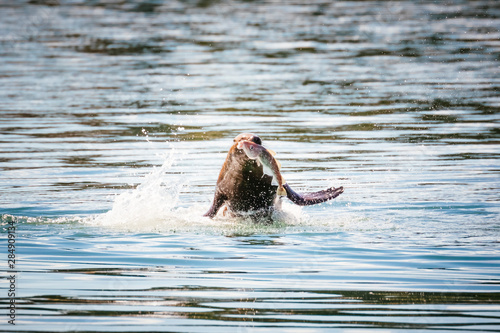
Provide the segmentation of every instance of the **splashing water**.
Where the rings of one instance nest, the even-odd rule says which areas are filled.
[[[186,180],[180,175],[170,174],[167,182],[164,177],[171,169],[176,159],[175,151],[173,150],[165,158],[164,163],[159,167],[154,168],[149,174],[145,176],[141,184],[134,189],[120,194],[115,198],[112,208],[109,212],[97,216],[90,222],[84,221],[96,226],[132,232],[190,232],[212,234],[241,235],[259,233],[270,234],[270,233],[310,231],[321,229],[322,231],[343,228],[348,224],[356,223],[357,218],[344,215],[341,219],[319,218],[310,216],[303,211],[302,207],[296,206],[286,201],[282,202],[281,209],[277,209],[273,214],[271,223],[256,223],[249,217],[217,217],[213,219],[203,216],[207,208],[206,203],[197,203],[187,207],[180,207],[180,196],[182,192],[191,192]]]
[[[185,223],[189,216],[185,212],[181,213],[177,206],[182,189],[186,186],[185,182],[180,179],[169,179],[168,185],[164,180],[164,175],[172,166],[175,160],[173,149],[160,167],[155,167],[150,174],[147,175],[139,186],[133,190],[122,193],[116,197],[111,210],[104,214],[97,216],[94,222],[95,224],[108,227],[117,227],[121,229],[136,230],[153,230],[160,229],[166,224],[171,224],[175,222]]]
[[[187,182],[181,175],[176,178],[174,174],[165,181],[165,174],[169,172],[176,159],[175,151],[173,149],[160,167],[155,167],[149,174],[145,176],[141,184],[132,190],[119,194],[115,199],[111,210],[106,213],[96,216],[91,222],[85,221],[95,226],[135,232],[190,232],[215,234],[245,234],[258,232],[267,233],[273,233],[281,231],[287,227],[300,225],[308,219],[299,207],[284,202],[281,210],[274,211],[272,224],[256,223],[249,218],[238,218],[220,217],[213,219],[202,217],[207,208],[205,204],[194,204],[188,207],[180,207],[179,199],[182,192],[189,191]]]

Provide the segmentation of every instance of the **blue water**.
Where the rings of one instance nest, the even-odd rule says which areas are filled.
[[[455,1],[446,3],[421,1],[303,2],[241,1],[40,1],[0,3],[0,208],[2,262],[0,332],[491,332],[500,332],[500,116],[500,7],[496,1]],[[297,191],[315,191],[331,186],[344,186],[345,192],[330,203],[300,208],[285,199],[272,224],[259,224],[243,219],[201,217],[211,205],[217,176],[233,138],[241,132],[256,132],[277,155],[286,181]],[[15,325],[8,324],[9,288],[9,275],[16,274]],[[16,225],[15,269],[8,269],[8,226]]]

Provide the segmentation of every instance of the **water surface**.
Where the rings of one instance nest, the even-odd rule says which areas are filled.
[[[267,331],[290,332],[317,331],[354,332],[500,332],[499,118],[500,96],[500,6],[494,1],[432,3],[424,1],[341,1],[337,2],[213,1],[76,1],[10,1],[0,3],[0,209],[3,237],[10,221],[16,222],[17,288],[16,326],[9,325],[5,316],[0,327],[1,332],[234,332]],[[217,176],[233,137],[243,132],[257,133],[280,160],[284,177],[296,191],[314,191],[330,186],[344,186],[346,192],[330,203],[301,208],[285,202],[273,225],[258,225],[247,221],[201,217],[210,206]],[[3,279],[0,301],[7,306],[7,280]],[[6,258],[1,270],[8,276]]]

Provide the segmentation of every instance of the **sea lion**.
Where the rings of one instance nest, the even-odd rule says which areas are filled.
[[[240,141],[249,141],[262,146],[262,140],[256,135],[249,133],[244,133],[235,137],[219,175],[216,186],[213,203],[210,209],[203,215],[213,218],[217,213],[221,207],[225,206],[234,215],[238,216],[250,213],[252,217],[259,217],[269,216],[273,212],[275,205],[279,200],[277,193],[278,186],[272,184],[273,177],[265,174],[262,166],[256,161],[249,158],[242,149],[237,148]],[[336,188],[332,187],[321,191],[301,194],[297,193],[287,184],[282,184],[286,191],[287,198],[297,205],[304,206],[316,204],[324,202],[334,198],[343,193],[343,187]]]

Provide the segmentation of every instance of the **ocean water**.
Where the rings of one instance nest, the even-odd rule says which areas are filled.
[[[0,210],[2,261],[0,332],[500,332],[500,5],[495,1],[188,1],[37,0],[0,2]],[[333,201],[314,206],[298,207],[285,199],[272,224],[257,224],[244,219],[202,217],[211,204],[218,173],[234,137],[244,131],[258,134],[281,162],[283,177],[298,192],[316,191],[331,186],[344,186],[344,193]],[[12,274],[15,278],[15,297],[9,296]]]

